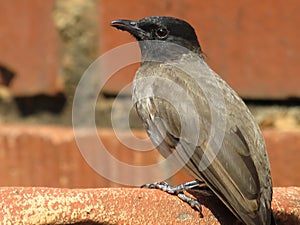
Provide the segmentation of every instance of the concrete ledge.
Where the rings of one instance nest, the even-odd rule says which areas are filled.
[[[234,224],[237,222],[224,206],[213,196],[204,196],[204,193],[193,193],[203,204],[203,210],[204,218],[200,218],[198,213],[176,197],[169,195],[158,190],[154,190],[135,188],[111,188],[89,189],[67,189],[34,187],[2,187],[0,190],[0,195],[3,199],[0,203],[0,224],[97,224],[204,224]],[[300,223],[300,187],[289,187],[287,188],[274,188],[274,195],[273,208],[278,225],[283,224],[295,225]],[[207,208],[208,206],[212,211]]]

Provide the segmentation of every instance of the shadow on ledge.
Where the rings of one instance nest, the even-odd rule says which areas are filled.
[[[105,223],[99,222],[100,223],[96,222],[95,222],[91,220],[88,220],[83,222],[79,222],[68,224],[65,225],[116,225],[118,224],[109,223],[103,222]]]
[[[187,191],[191,194],[203,205],[208,208],[217,219],[221,225],[226,225],[230,224],[235,225],[243,225],[225,205],[223,202],[218,199],[216,195],[215,196],[212,192],[208,192],[195,189],[194,189]],[[273,212],[275,219],[277,225],[287,225],[285,224],[294,225],[298,225],[300,224],[300,220],[298,216],[285,212],[274,212],[274,209]],[[281,199],[276,198],[278,199],[272,201],[277,201]],[[283,199],[280,200],[283,202]],[[298,202],[300,202],[299,199]]]
[[[215,196],[212,192],[208,192],[195,189],[192,189],[187,192],[189,193],[196,197],[200,204],[208,208],[217,219],[220,223],[222,225],[229,225],[227,224],[236,225],[241,225],[243,224],[236,219],[236,218],[230,210],[218,199],[216,195]]]

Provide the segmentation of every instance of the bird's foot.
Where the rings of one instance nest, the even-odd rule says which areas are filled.
[[[200,213],[200,217],[203,217],[202,211],[202,207],[200,203],[195,199],[188,196],[182,191],[184,191],[197,187],[199,187],[200,184],[203,184],[204,183],[198,180],[194,180],[179,185],[173,186],[171,186],[167,183],[163,181],[164,182],[157,182],[150,184],[146,184],[141,187],[144,188],[152,188],[161,190],[170,194],[176,195],[183,201],[189,204],[192,208],[196,209]]]

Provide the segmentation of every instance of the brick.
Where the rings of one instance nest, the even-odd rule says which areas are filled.
[[[8,125],[4,126],[0,126],[0,162],[0,186],[41,186],[64,187],[94,187],[119,186],[121,185],[106,179],[94,171],[83,158],[76,144],[72,128],[45,126],[21,126]],[[149,153],[140,153],[132,150],[121,144],[114,134],[112,130],[105,130],[99,130],[99,132],[102,142],[109,152],[123,162],[131,164],[144,165],[155,163],[160,156],[152,151]],[[99,166],[111,169],[111,177],[115,172],[116,175],[123,174],[132,180],[133,174],[127,174],[119,168],[106,162]],[[136,135],[141,138],[147,137],[144,132],[136,132]],[[93,160],[96,164],[100,164],[101,154]],[[130,139],[130,133],[125,133],[122,137]],[[95,149],[92,143],[89,143],[89,148],[91,145],[91,150]]]
[[[111,183],[110,182],[98,176],[88,165],[84,160],[77,148],[72,130],[68,128],[35,126],[28,127],[18,126],[8,126],[0,128],[0,157],[2,162],[0,166],[1,179],[0,186],[9,186],[13,185],[22,186],[45,186],[68,187],[93,187],[102,185],[105,186]]]
[[[79,223],[90,224],[163,224],[225,224],[236,224],[236,220],[223,204],[214,196],[195,195],[199,200],[208,199],[210,204],[203,203],[203,218],[199,218],[199,213],[175,196],[170,195],[159,190],[120,188],[86,189],[66,189],[35,187],[2,187],[0,191],[3,200],[0,203],[2,211],[0,213],[0,222],[4,224],[63,224]],[[275,188],[272,206],[276,221],[278,225],[286,224],[293,225],[299,224],[300,218],[300,188],[292,187],[287,188]]]
[[[123,186],[103,177],[92,169],[82,156],[77,146],[72,128],[49,126],[38,126],[2,125],[0,129],[0,186],[37,186],[60,187],[76,188],[77,187],[92,187]],[[300,174],[296,172],[300,170],[298,161],[300,144],[300,131],[281,131],[269,129],[263,132],[266,142],[270,160],[272,172],[273,186],[300,186]],[[155,150],[147,152],[140,152],[127,147],[119,140],[111,129],[99,129],[98,132],[102,142],[109,153],[120,161],[131,165],[142,166],[155,164],[163,158]],[[138,182],[139,178],[147,176],[138,169],[133,173],[129,173],[121,168],[107,161],[102,162],[101,156],[96,154],[92,156],[92,161],[95,165],[105,169],[109,172],[107,176],[114,177],[120,176],[131,182]],[[178,184],[192,179],[184,171],[180,171],[174,176],[169,178],[168,181],[173,184]],[[129,132],[123,132],[117,135],[126,140],[129,145],[133,147],[134,140]],[[144,131],[134,130],[133,134],[139,138],[143,139],[147,137]],[[95,151],[95,146],[92,142],[88,142],[88,150]],[[171,168],[166,168],[165,172]]]
[[[123,44],[134,40],[129,34],[122,33],[108,26],[111,20],[123,18],[132,19],[138,19],[152,15],[169,15],[181,18],[190,22],[196,30],[202,46],[207,56],[207,60],[213,69],[218,73],[244,98],[259,99],[283,99],[289,97],[300,97],[299,85],[300,81],[299,73],[300,69],[300,44],[297,38],[300,34],[300,30],[296,28],[300,21],[299,9],[300,3],[295,0],[290,0],[286,2],[279,2],[243,1],[230,0],[225,2],[214,0],[209,2],[205,1],[187,0],[179,1],[157,0],[146,1],[142,3],[137,0],[130,0],[121,6],[117,0],[101,1],[99,8],[101,19],[100,29],[101,29],[100,49],[102,53]],[[136,66],[116,74],[103,90],[107,92],[117,92],[126,84],[131,82]]]
[[[300,169],[300,165],[295,158],[299,158],[300,140],[300,131],[287,131],[281,132],[277,130],[267,129],[263,132],[266,143],[269,155],[271,166],[272,177],[274,186],[295,186],[300,184],[300,176],[298,172]]]
[[[48,94],[52,95],[62,90],[62,80],[59,75],[60,66],[59,57],[58,35],[54,26],[52,15],[52,11],[54,8],[55,0],[43,1],[36,0],[26,1],[11,0],[11,1],[0,0],[1,7],[0,22],[1,31],[0,36],[0,66],[9,69],[16,75],[11,82],[10,88],[11,92],[14,96],[27,96],[39,94]]]

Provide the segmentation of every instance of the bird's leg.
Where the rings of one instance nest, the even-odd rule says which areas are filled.
[[[159,189],[165,192],[172,194],[177,194],[186,190],[193,189],[191,188],[199,187],[200,184],[204,184],[204,182],[197,180],[193,180],[182,184],[174,186],[170,186],[167,182],[163,181],[158,183],[159,182],[157,182],[150,184],[146,184],[142,186],[142,187]]]
[[[200,184],[204,184],[204,182],[199,180],[193,180],[182,184],[174,186],[170,186],[167,182],[164,181],[159,183],[157,182],[150,184],[146,184],[141,187],[144,188],[142,187],[149,188],[153,188],[161,190],[170,194],[177,195],[182,201],[186,202],[193,208],[199,211],[200,212],[200,216],[203,217],[202,213],[202,209],[201,205],[197,200],[186,195],[183,191],[184,191],[197,187],[199,187]]]

